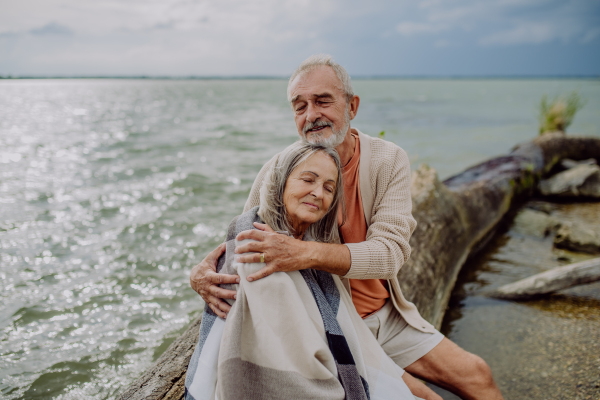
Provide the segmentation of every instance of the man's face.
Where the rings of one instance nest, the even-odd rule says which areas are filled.
[[[342,85],[332,68],[326,66],[322,66],[298,76],[292,83],[290,90],[295,121],[299,135],[310,143],[317,143],[335,147],[342,143],[350,128],[350,120],[355,116],[350,114],[349,108]]]

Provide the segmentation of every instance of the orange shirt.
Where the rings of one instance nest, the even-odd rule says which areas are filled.
[[[346,223],[340,227],[340,233],[344,243],[358,243],[366,240],[367,228],[362,201],[360,194],[359,179],[360,143],[357,135],[353,135],[356,141],[355,152],[352,158],[349,162],[342,170],[347,218]],[[382,308],[385,303],[386,299],[390,297],[385,280],[375,279],[360,280],[356,279],[350,279],[352,299],[357,311],[362,318],[364,318]]]

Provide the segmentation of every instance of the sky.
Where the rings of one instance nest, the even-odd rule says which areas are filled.
[[[0,75],[25,76],[288,76],[301,61],[315,53],[329,53],[354,76],[600,76],[600,0],[362,0],[212,0],[0,0]]]

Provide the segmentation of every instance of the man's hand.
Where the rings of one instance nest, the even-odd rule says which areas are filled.
[[[247,281],[252,281],[263,278],[275,272],[282,271],[286,272],[312,268],[321,270],[342,276],[348,272],[351,262],[350,252],[346,245],[328,244],[312,242],[305,242],[292,237],[276,233],[267,224],[254,223],[255,229],[242,232],[237,236],[236,240],[255,239],[252,242],[236,247],[236,253],[255,253],[237,256],[237,261],[243,263],[253,263],[260,262],[260,256],[263,255],[266,266],[259,271],[249,276]]]
[[[225,318],[231,307],[228,303],[221,299],[236,299],[236,291],[228,290],[219,287],[218,284],[232,284],[239,283],[239,276],[235,275],[220,274],[216,273],[217,261],[226,249],[226,244],[224,243],[209,253],[200,264],[194,266],[190,274],[190,285],[204,300],[207,305],[221,318]]]
[[[263,255],[266,266],[259,271],[249,276],[247,281],[252,281],[266,277],[275,272],[284,271],[286,272],[309,268],[308,263],[303,259],[307,252],[306,243],[283,234],[278,234],[266,224],[254,223],[254,225],[258,230],[254,229],[241,232],[236,239],[240,241],[247,239],[252,239],[255,241],[236,247],[235,253],[255,253],[237,256],[237,261],[241,263],[254,263],[261,262],[260,256]]]

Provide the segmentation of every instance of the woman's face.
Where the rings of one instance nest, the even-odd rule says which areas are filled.
[[[303,234],[310,225],[318,221],[325,216],[333,200],[337,181],[337,169],[333,160],[323,152],[317,152],[293,170],[286,183],[283,196],[283,200],[291,223],[297,235]]]

